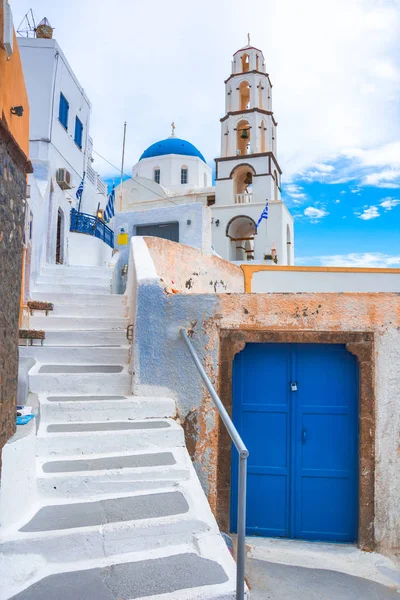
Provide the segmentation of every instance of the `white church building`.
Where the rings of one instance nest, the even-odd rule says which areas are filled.
[[[145,150],[132,170],[132,178],[116,188],[116,215],[114,226],[116,234],[129,234],[117,237],[125,245],[130,237],[136,235],[154,235],[202,248],[206,252],[212,249],[223,258],[232,261],[274,262],[281,265],[294,265],[294,234],[293,219],[281,198],[281,171],[277,157],[277,124],[272,109],[272,87],[262,51],[248,44],[233,55],[231,74],[225,81],[225,114],[221,119],[221,155],[215,159],[216,169],[215,185],[212,184],[212,170],[201,153],[193,144],[176,136],[174,122],[170,137],[154,143]],[[256,224],[268,201],[268,219],[263,219],[257,229]],[[195,204],[201,204],[194,216]]]

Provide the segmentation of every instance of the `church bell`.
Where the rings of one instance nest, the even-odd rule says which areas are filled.
[[[249,185],[252,184],[252,174],[251,172],[247,172],[245,177],[244,182],[245,185]]]
[[[241,133],[241,138],[244,139],[248,139],[249,135],[248,137],[248,131],[247,129],[243,129]]]

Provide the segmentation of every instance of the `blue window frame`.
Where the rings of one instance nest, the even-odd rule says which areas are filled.
[[[66,130],[68,129],[68,119],[69,107],[69,103],[65,97],[62,93],[60,93],[59,114],[59,120]]]
[[[75,123],[75,127],[74,140],[77,145],[81,150],[82,148],[83,126],[83,125],[79,118],[77,117],[76,116]]]

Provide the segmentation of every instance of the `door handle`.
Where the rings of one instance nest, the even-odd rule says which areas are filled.
[[[307,431],[304,427],[302,430],[302,443],[305,444],[307,439]]]

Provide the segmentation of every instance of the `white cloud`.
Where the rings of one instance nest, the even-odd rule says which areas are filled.
[[[374,252],[368,252],[364,253],[354,253],[339,255],[334,255],[320,256],[312,259],[306,257],[300,260],[302,264],[306,264],[313,260],[324,266],[341,267],[349,267],[382,268],[395,268],[400,266],[400,255],[390,255]]]
[[[301,204],[303,200],[307,198],[306,194],[304,192],[302,187],[296,184],[291,183],[284,186],[284,190],[287,196],[288,196],[293,200],[294,204]]]
[[[326,210],[317,208],[318,207],[312,207],[310,206],[305,209],[303,214],[313,223],[317,223],[323,218],[329,214]]]
[[[381,216],[377,206],[371,206],[367,208],[364,208],[363,212],[361,214],[356,212],[355,214],[361,219],[364,220],[369,220],[380,217]]]
[[[341,201],[338,199],[334,200],[335,205],[336,204],[339,204]]]
[[[385,209],[385,212],[390,210],[400,204],[400,200],[398,199],[387,197],[379,205]]]
[[[220,119],[224,114],[224,81],[230,74],[232,54],[246,43],[246,31],[252,31],[252,43],[264,50],[267,69],[273,83],[273,110],[278,122],[279,159],[286,179],[301,170],[328,173],[317,167],[338,154],[345,148],[374,149],[400,138],[400,99],[398,73],[400,65],[400,12],[392,0],[307,0],[297,3],[292,0],[253,0],[245,12],[241,0],[204,0],[195,20],[188,17],[187,0],[148,2],[117,0],[111,5],[93,0],[70,0],[67,4],[50,0],[35,0],[34,9],[38,19],[47,16],[55,29],[55,35],[68,60],[93,103],[92,131],[95,149],[116,165],[120,164],[123,122],[127,120],[126,172],[135,163],[143,150],[154,141],[169,135],[171,121],[176,120],[176,133],[196,144],[209,161],[220,154]],[[12,0],[14,20],[18,25],[27,9],[26,0]],[[123,33],[116,38],[110,27],[110,13],[114,23],[122,25]],[[96,159],[96,168],[110,174],[110,167]]]

